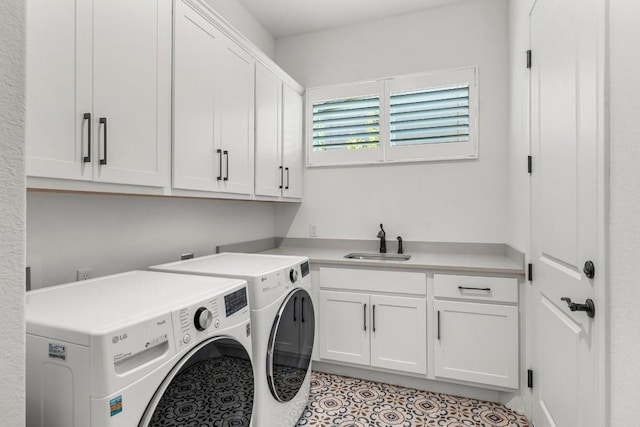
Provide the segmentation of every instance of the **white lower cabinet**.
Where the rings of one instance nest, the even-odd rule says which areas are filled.
[[[321,359],[352,363],[421,374],[426,374],[426,299],[422,298],[391,296],[365,293],[343,292],[320,290],[319,342]]]
[[[449,275],[434,275],[435,297],[433,305],[434,342],[434,376],[439,379],[450,379],[508,388],[518,388],[519,337],[517,295],[517,280],[509,278],[496,278]]]

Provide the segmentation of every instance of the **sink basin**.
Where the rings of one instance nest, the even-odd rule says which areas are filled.
[[[410,259],[412,255],[400,254],[376,253],[350,253],[346,255],[345,254],[344,258],[351,259],[378,260],[399,261],[406,261]]]

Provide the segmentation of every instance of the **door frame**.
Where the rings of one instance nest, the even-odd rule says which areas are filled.
[[[597,151],[597,186],[596,190],[597,208],[597,271],[594,280],[594,299],[596,303],[596,316],[598,320],[595,324],[594,333],[597,338],[595,351],[596,365],[598,369],[596,381],[597,425],[608,425],[610,418],[610,353],[610,334],[609,291],[607,285],[610,281],[609,256],[609,215],[610,163],[609,159],[610,123],[608,104],[610,87],[608,42],[609,38],[609,23],[608,18],[609,0],[594,0],[597,24],[597,133],[596,137]],[[531,321],[534,312],[533,298],[535,282],[531,282],[526,292],[527,300],[526,352],[525,359],[528,367],[533,367],[534,331]],[[527,98],[525,106],[529,155],[533,153],[532,126],[532,81],[530,70],[526,75]],[[535,171],[535,158],[533,172],[529,176],[529,252],[526,256],[527,262],[531,262],[534,253],[533,234],[533,205],[532,176]],[[534,396],[532,389],[523,392],[525,403],[525,414],[529,420],[533,415]],[[528,45],[531,50],[531,14],[539,0],[532,0],[527,16],[528,34]],[[534,372],[533,388],[536,387]],[[535,51],[532,55],[535,62]]]

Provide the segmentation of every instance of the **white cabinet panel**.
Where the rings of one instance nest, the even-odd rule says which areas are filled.
[[[454,301],[435,300],[434,305],[434,320],[436,332],[434,342],[434,375],[439,377],[512,388],[518,388],[518,306],[511,306]]]
[[[368,313],[369,296],[365,294],[324,291],[320,290],[319,295],[320,300],[319,327],[319,335],[320,357],[324,359],[368,365],[370,361],[369,334],[370,324]]]
[[[376,295],[371,295],[370,299],[372,323],[371,342],[371,366],[398,370],[422,374],[426,374],[426,347],[426,300],[422,298],[412,298]]]
[[[96,172],[94,180],[115,183],[131,183],[160,186],[165,185],[169,175],[170,135],[170,93],[171,0],[146,0],[128,1],[94,0],[94,51],[93,60],[94,86],[94,122],[98,121],[96,132],[100,162],[94,162]],[[106,129],[104,123],[99,123],[102,117],[107,118]]]
[[[52,2],[35,0],[27,2],[27,176],[95,181],[136,185],[163,186],[169,183],[171,70],[171,0],[129,2],[100,0],[67,0]]]
[[[261,65],[256,65],[256,140],[256,195],[297,199],[302,198],[303,175],[302,110],[303,101],[301,95],[286,84],[270,70]]]
[[[92,113],[92,3],[84,0],[64,0],[52,2],[47,0],[31,0],[26,3],[26,18],[28,25],[26,55],[26,174],[30,176],[88,180],[92,179],[92,164],[83,162],[84,157],[88,156],[90,136],[89,132],[90,120],[85,120],[83,115]]]
[[[174,89],[174,142],[173,187],[181,189],[249,194],[253,194],[254,131],[254,61],[246,52],[220,32],[211,20],[181,1],[177,1],[175,10]]]

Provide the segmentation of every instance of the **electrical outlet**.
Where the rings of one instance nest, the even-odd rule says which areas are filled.
[[[310,237],[318,237],[317,230],[317,225],[313,224],[311,224],[310,227]]]
[[[92,275],[92,269],[90,268],[82,268],[77,270],[77,281],[86,280],[91,279]]]

